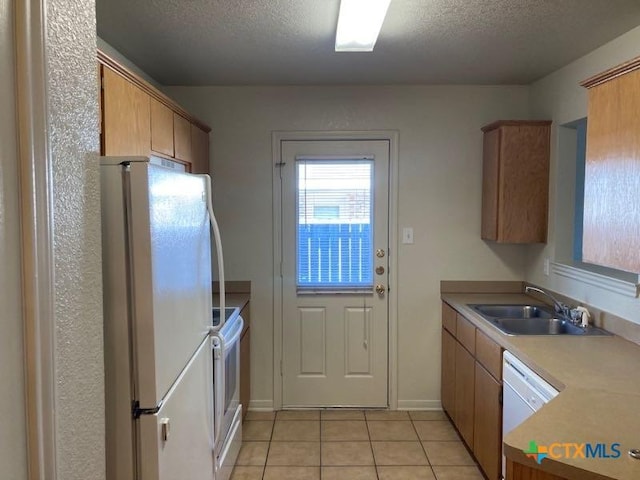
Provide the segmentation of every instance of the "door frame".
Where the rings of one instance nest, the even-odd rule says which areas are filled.
[[[282,227],[279,165],[281,161],[282,141],[332,141],[349,140],[356,141],[385,140],[389,142],[389,221],[388,320],[388,394],[389,408],[393,410],[397,409],[398,400],[397,385],[397,357],[398,265],[397,259],[398,231],[398,131],[392,130],[377,130],[373,131],[272,131],[272,148],[273,236],[273,386],[273,410],[282,409],[283,384],[282,371],[283,349],[283,287],[281,267],[282,263]]]
[[[46,62],[47,53],[46,6],[44,0],[30,2],[14,2],[14,18],[16,106],[21,219],[22,261],[22,297],[24,333],[25,389],[25,414],[28,479],[57,479],[56,408],[56,355],[54,314],[55,308],[54,282],[55,258],[53,243],[53,199],[52,160],[50,140]]]

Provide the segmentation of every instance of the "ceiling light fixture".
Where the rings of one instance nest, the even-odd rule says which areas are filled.
[[[335,47],[335,52],[372,52],[375,44],[391,0],[341,0],[337,29]]]

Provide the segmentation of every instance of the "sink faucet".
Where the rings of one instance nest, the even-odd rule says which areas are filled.
[[[567,305],[563,303],[558,301],[555,297],[548,292],[539,288],[531,286],[525,286],[525,293],[536,292],[545,296],[549,298],[553,303],[556,313],[562,314],[564,317],[573,321],[571,314],[571,308]]]

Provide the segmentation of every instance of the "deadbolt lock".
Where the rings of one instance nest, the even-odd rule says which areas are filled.
[[[376,257],[381,258],[383,258],[385,256],[385,252],[384,249],[377,249],[376,252]]]
[[[376,274],[380,275],[384,274],[385,270],[386,269],[382,266],[377,266],[375,270]]]

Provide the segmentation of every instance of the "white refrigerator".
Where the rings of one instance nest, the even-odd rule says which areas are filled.
[[[208,195],[206,177],[187,174],[150,162],[149,158],[102,157],[101,162],[101,180],[105,340],[107,480],[212,480],[215,470],[212,354],[210,332],[212,321],[210,222],[207,211]]]

